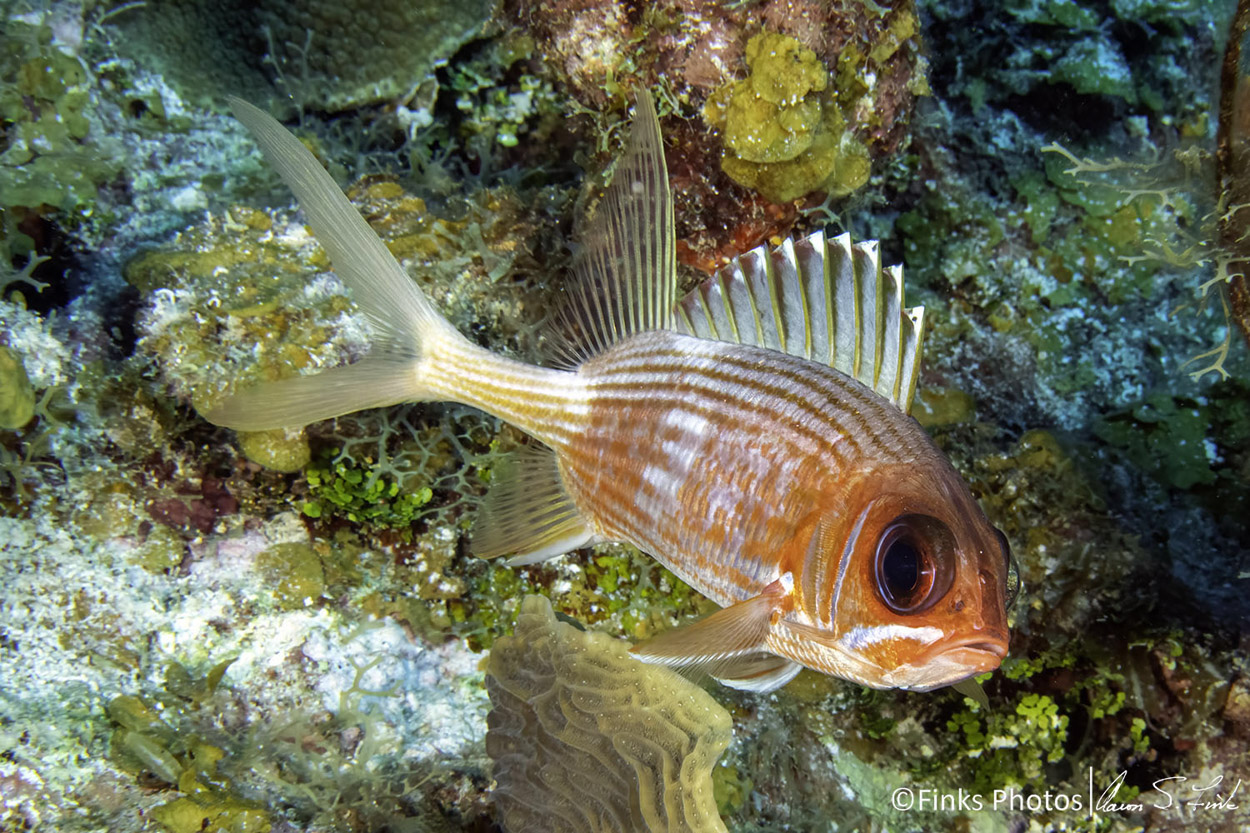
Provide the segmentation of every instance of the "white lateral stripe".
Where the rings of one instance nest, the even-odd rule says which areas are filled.
[[[856,626],[838,641],[848,650],[856,651],[884,641],[902,639],[915,641],[925,645],[933,643],[943,636],[943,631],[939,628],[931,626],[908,626],[895,624],[872,626]]]

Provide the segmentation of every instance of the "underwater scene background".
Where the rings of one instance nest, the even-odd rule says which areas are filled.
[[[3,2],[0,61],[0,829],[204,831],[836,831],[1247,830],[1250,822],[1250,393],[1242,151],[1250,125],[1241,48],[1250,16],[1228,0],[731,2],[383,2]],[[1024,589],[1011,610],[1011,655],[982,683],[988,704],[963,693],[875,691],[808,671],[772,695],[743,693],[635,662],[627,646],[716,608],[644,554],[609,544],[524,568],[473,558],[464,541],[494,471],[524,437],[467,407],[423,404],[368,411],[299,430],[235,434],[198,415],[230,388],[354,360],[367,351],[367,331],[283,187],[223,102],[234,93],[280,117],[328,168],[406,269],[462,333],[495,350],[533,361],[566,272],[572,229],[620,156],[637,87],[657,100],[674,194],[683,290],[753,247],[823,228],[879,241],[929,322],[916,416],[952,460],[1015,552]]]

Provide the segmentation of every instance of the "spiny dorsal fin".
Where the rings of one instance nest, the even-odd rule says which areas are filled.
[[[593,216],[578,233],[583,248],[576,256],[564,314],[566,334],[560,347],[569,363],[578,364],[627,337],[640,332],[669,328],[676,296],[676,272],[673,206],[657,114],[650,94],[644,90],[638,95],[628,148]]]
[[[594,533],[574,504],[561,480],[555,451],[545,446],[526,446],[497,463],[493,469],[493,482],[475,522],[471,538],[470,550],[479,557],[488,558],[508,555],[510,564],[517,565],[534,563],[555,557],[593,542]]]
[[[673,330],[699,337],[770,348],[827,364],[853,377],[906,412],[910,407],[918,378],[923,330],[923,307],[904,308],[901,267],[882,268],[875,240],[854,244],[847,233],[831,239],[821,230],[797,241],[788,240],[774,250],[765,245],[745,253],[683,298],[677,305]]]

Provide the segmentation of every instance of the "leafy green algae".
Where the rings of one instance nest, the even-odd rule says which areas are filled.
[[[433,493],[429,486],[412,481],[420,479],[421,471],[406,472],[390,479],[380,471],[371,471],[349,460],[327,461],[308,468],[305,473],[310,489],[310,499],[303,504],[303,513],[311,518],[320,518],[330,511],[354,523],[401,529],[408,527],[419,517],[422,508],[431,500]]]
[[[176,790],[178,796],[151,809],[151,817],[170,833],[267,833],[272,827],[270,814],[258,804],[240,797],[228,779],[217,770],[227,752],[196,735],[180,733],[157,713],[146,700],[132,695],[121,695],[110,700],[106,708],[109,719],[116,724],[110,743],[110,759],[123,771],[154,776]],[[194,676],[176,661],[167,668],[165,687],[179,705],[170,712],[181,719],[187,710],[204,705],[216,690],[232,660],[216,664],[204,677]]]

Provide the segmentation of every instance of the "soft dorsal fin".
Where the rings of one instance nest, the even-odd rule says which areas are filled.
[[[561,351],[572,364],[580,363],[629,336],[644,331],[669,328],[676,298],[676,268],[673,205],[658,118],[650,93],[642,91],[638,94],[628,150],[618,162],[611,182],[594,213],[578,234],[582,248],[576,255],[563,314],[565,330]]]
[[[907,412],[912,401],[919,372],[923,327],[923,307],[904,308],[901,267],[882,268],[875,240],[854,244],[847,233],[831,239],[820,230],[798,241],[787,240],[779,247],[762,246],[745,253],[678,302],[673,330],[704,338],[770,348],[827,364],[856,379]]]

